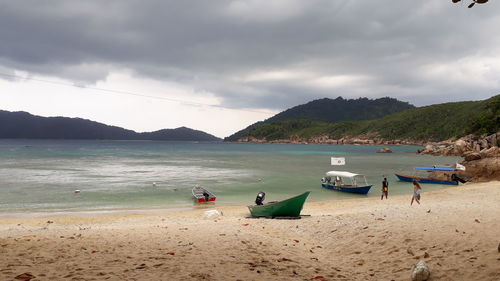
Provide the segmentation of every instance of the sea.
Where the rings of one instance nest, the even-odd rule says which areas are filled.
[[[381,146],[299,144],[270,144],[206,142],[123,141],[72,140],[18,140],[0,139],[0,215],[11,214],[59,213],[93,211],[139,210],[161,208],[180,209],[196,207],[190,190],[196,185],[201,185],[214,193],[217,197],[216,205],[251,205],[259,191],[266,192],[266,201],[283,199],[307,191],[312,191],[308,201],[317,201],[353,198],[379,197],[382,179],[387,176],[389,182],[389,200],[391,195],[412,193],[412,183],[399,182],[394,174],[399,173],[413,174],[415,166],[455,164],[461,158],[453,157],[419,155],[415,153],[420,147],[416,146],[388,146],[394,153],[375,153]],[[321,178],[329,170],[348,171],[366,175],[368,182],[374,185],[367,195],[358,195],[329,190],[321,188]],[[331,157],[344,157],[347,163],[342,166],[331,166]],[[423,185],[423,191],[457,187],[442,185]]]

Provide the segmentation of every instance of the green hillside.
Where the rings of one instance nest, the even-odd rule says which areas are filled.
[[[290,120],[273,122],[268,124],[259,124],[244,131],[240,137],[252,137],[269,140],[287,139],[291,136],[296,135],[304,139],[308,139],[312,137],[326,135],[333,139],[337,139],[347,136],[377,138],[387,140],[401,139],[419,141],[439,141],[463,136],[472,133],[477,134],[494,133],[500,131],[500,94],[487,100],[481,101],[459,102],[440,104],[410,109],[373,120],[352,122],[329,122],[306,120]]]
[[[372,100],[367,98],[351,99],[345,99],[339,97],[335,99],[325,98],[311,101],[311,102],[293,107],[277,114],[269,119],[254,124],[226,138],[225,141],[234,141],[248,134],[249,130],[262,126],[264,124],[273,124],[279,121],[296,120],[305,120],[331,122],[372,120],[386,116],[390,114],[413,108],[415,107],[407,102],[403,102],[393,98],[386,97]],[[288,129],[286,121],[281,129],[275,126],[267,127],[266,131],[275,136],[281,135],[285,133],[290,129],[294,129],[296,122],[291,122]],[[307,126],[307,122],[302,125],[297,125],[300,127]],[[273,132],[273,128],[277,130]]]

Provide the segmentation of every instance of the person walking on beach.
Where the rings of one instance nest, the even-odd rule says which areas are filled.
[[[414,199],[420,206],[420,199],[421,187],[416,179],[413,179],[413,187],[414,191],[410,206],[411,204],[412,206]]]
[[[387,200],[388,192],[388,185],[389,185],[387,180],[388,179],[384,177],[384,179],[382,183],[382,191],[381,200],[382,200],[384,196],[384,194]]]

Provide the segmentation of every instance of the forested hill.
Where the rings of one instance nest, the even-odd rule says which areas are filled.
[[[387,140],[439,141],[456,138],[470,134],[492,134],[500,131],[500,94],[489,99],[481,101],[457,102],[440,104],[410,109],[373,120],[359,121],[330,122],[307,120],[292,120],[278,121],[267,124],[259,124],[243,132],[239,138],[252,137],[258,139],[270,141],[295,137],[305,140],[321,136],[326,136],[331,139],[339,139],[345,137],[354,137]]]
[[[183,127],[172,129],[166,129],[153,132],[144,133],[140,133],[115,126],[111,126],[89,120],[78,118],[56,117],[44,117],[36,116],[26,112],[12,112],[0,110],[0,138],[46,139],[85,139],[108,140],[154,140],[177,141],[219,141],[220,139],[214,136],[204,132]]]
[[[407,102],[403,102],[393,98],[386,97],[372,100],[367,98],[351,99],[345,99],[339,97],[335,99],[325,98],[311,101],[305,104],[299,105],[286,110],[264,121],[264,123],[271,123],[276,121],[289,120],[307,120],[333,122],[346,121],[356,121],[377,119],[393,113],[400,112],[415,107]]]
[[[335,99],[325,98],[311,101],[305,104],[299,105],[286,110],[264,121],[255,123],[244,129],[226,138],[225,141],[234,141],[246,135],[250,129],[260,126],[260,125],[273,123],[278,121],[293,120],[302,120],[330,122],[370,120],[380,118],[390,114],[410,109],[415,107],[407,102],[403,102],[396,99],[387,97],[376,99],[361,98],[357,99],[345,99],[339,97]]]

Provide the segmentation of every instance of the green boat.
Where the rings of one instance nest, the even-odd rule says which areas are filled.
[[[262,205],[256,205],[248,206],[252,217],[299,217],[304,203],[306,199],[310,193],[308,190],[307,192],[291,198],[280,201],[276,201],[267,203]]]

